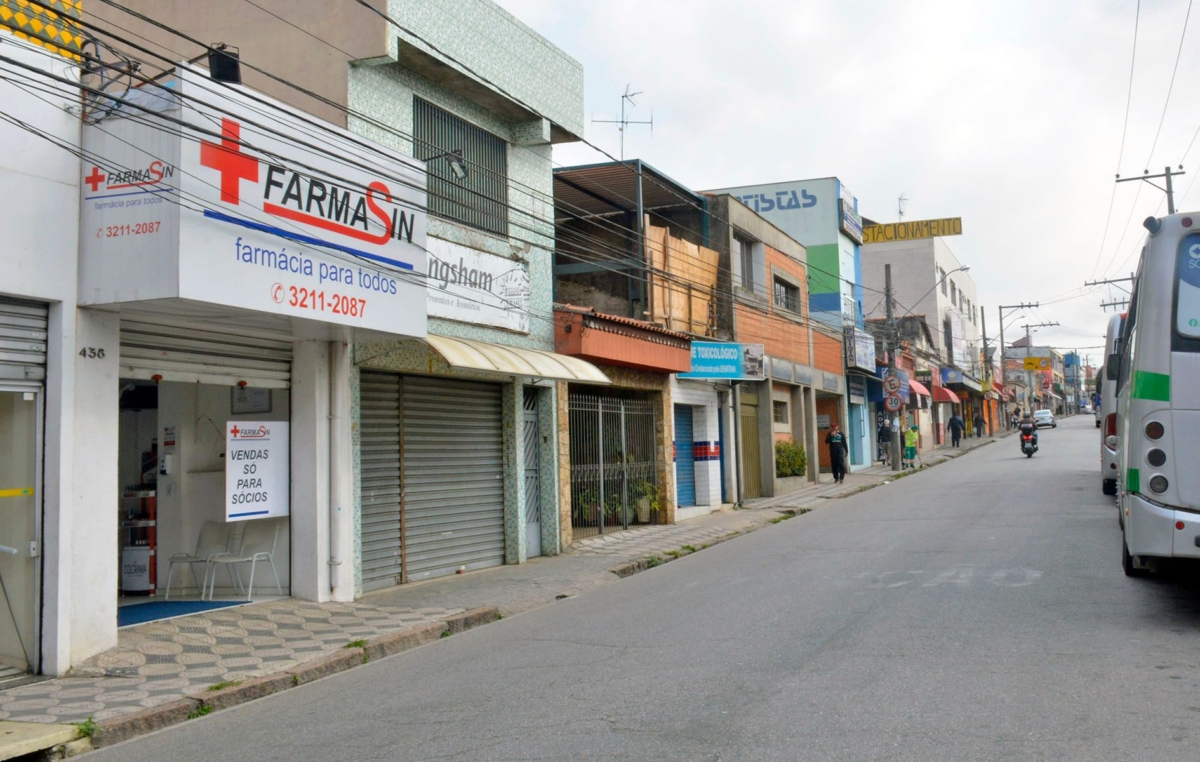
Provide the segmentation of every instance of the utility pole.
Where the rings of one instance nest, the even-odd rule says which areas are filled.
[[[885,293],[887,330],[886,335],[888,343],[887,347],[889,376],[895,376],[897,371],[896,352],[899,343],[897,329],[893,318],[894,312],[891,272],[891,264],[885,264]],[[891,465],[892,471],[902,471],[902,442],[904,423],[903,418],[898,418],[901,424],[893,427],[892,441],[890,446],[891,452]],[[889,416],[893,415],[892,411],[886,411]]]
[[[984,381],[988,391],[992,391],[991,369],[991,365],[988,361],[988,341],[986,327],[986,312],[984,308],[980,306],[979,311],[981,326],[983,349],[983,369]],[[988,418],[988,436],[994,436],[995,432],[995,416],[989,414]]]
[[[1015,305],[1002,305],[998,307],[998,313],[1000,329],[1000,366],[1002,379],[1007,383],[1007,376],[1004,334],[1004,313],[1007,311],[1039,307],[1038,303],[1023,303]]]
[[[1165,167],[1163,174],[1149,175],[1149,170],[1144,170],[1143,176],[1138,176],[1127,178],[1121,178],[1119,174],[1116,177],[1116,182],[1118,183],[1142,180],[1154,187],[1165,192],[1167,196],[1168,210],[1168,214],[1175,214],[1175,208],[1173,190],[1172,177],[1185,174],[1181,164],[1179,169],[1173,172],[1170,166]],[[1165,178],[1165,188],[1156,185],[1149,180]]]
[[[1030,357],[1031,349],[1031,329],[1046,327],[1058,326],[1059,322],[1044,322],[1042,323],[1029,325],[1029,324],[1023,326],[1025,330],[1026,336],[1025,355],[1026,359]],[[1027,389],[1032,389],[1029,369],[1025,369],[1026,380],[1027,384]]]
[[[619,120],[606,120],[592,119],[592,123],[608,123],[617,124],[620,135],[620,158],[624,162],[624,139],[627,126],[633,124],[650,126],[651,136],[653,129],[653,112],[649,121],[631,120],[626,118],[626,102],[636,107],[635,97],[644,93],[640,91],[631,93],[629,84],[627,84],[625,91],[621,97],[621,115]]]

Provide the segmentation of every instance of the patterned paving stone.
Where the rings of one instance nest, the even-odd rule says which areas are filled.
[[[230,679],[241,679],[279,672],[343,647],[346,643],[404,629],[459,613],[462,609],[378,607],[359,602],[322,604],[280,599],[120,629],[118,647],[79,664],[71,676],[0,691],[0,718],[36,722],[79,722],[90,716],[99,720],[118,716],[206,691],[209,686]]]

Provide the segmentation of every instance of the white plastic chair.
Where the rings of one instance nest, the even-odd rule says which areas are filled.
[[[198,587],[202,598],[209,581],[209,573],[215,571],[211,564],[212,559],[221,555],[228,554],[231,536],[229,525],[213,521],[205,521],[198,537],[195,553],[190,555],[185,553],[173,555],[169,560],[169,570],[165,597],[169,602],[174,567],[178,564],[189,565],[195,577],[195,564],[204,563],[204,576]]]
[[[250,574],[246,592],[246,601],[251,600],[254,576],[257,562],[261,560],[268,563],[275,578],[279,594],[283,595],[281,582],[273,563],[273,555],[276,548],[281,522],[277,519],[260,519],[247,522],[243,533],[239,550],[235,553],[213,557],[210,562],[213,566],[208,596],[209,600],[213,600],[217,565],[230,564],[250,564]],[[229,568],[236,573],[236,565]],[[240,575],[237,576],[240,584]]]

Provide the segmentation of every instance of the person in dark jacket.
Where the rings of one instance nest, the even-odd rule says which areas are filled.
[[[986,424],[985,420],[981,412],[976,412],[973,422],[976,436],[978,438],[982,438]]]
[[[841,432],[837,423],[833,423],[830,430],[825,439],[825,443],[829,446],[831,469],[836,483],[842,483],[846,472],[846,457],[848,453],[848,445],[845,435]]]
[[[950,431],[952,440],[952,446],[959,447],[962,434],[965,428],[965,424],[962,418],[956,414],[953,414],[947,425]]]
[[[893,434],[892,429],[891,422],[885,417],[881,423],[877,433],[877,437],[880,454],[879,460],[886,466],[890,461]]]

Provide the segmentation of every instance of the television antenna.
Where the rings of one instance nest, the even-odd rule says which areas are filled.
[[[898,216],[898,220],[902,222],[904,215],[904,211],[905,205],[909,200],[906,195],[902,194],[897,198]]]
[[[591,119],[593,123],[607,123],[616,124],[620,133],[620,159],[624,161],[624,143],[626,128],[630,125],[650,125],[651,136],[653,132],[653,111],[649,120],[633,120],[626,117],[626,102],[632,106],[638,106],[635,97],[642,95],[644,91],[630,92],[630,84],[627,85],[621,97],[620,120]]]

